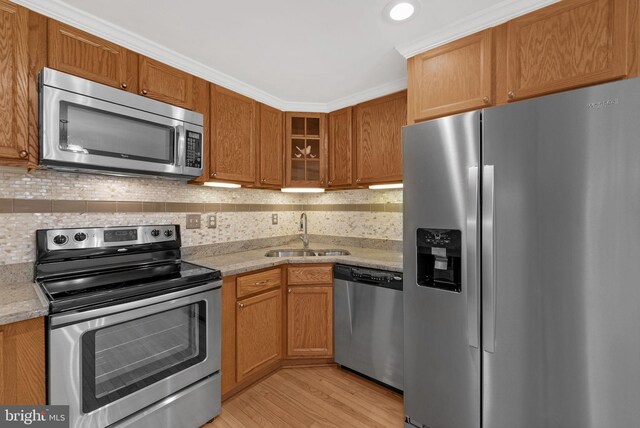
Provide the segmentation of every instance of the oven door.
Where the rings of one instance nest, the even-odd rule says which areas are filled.
[[[49,404],[70,404],[70,427],[103,427],[118,421],[203,379],[220,371],[220,333],[221,313],[220,288],[211,290],[212,284],[142,300],[79,313],[57,315],[50,318],[49,346]],[[219,397],[211,397],[211,406],[214,407]]]
[[[115,171],[130,175],[145,174],[165,176],[190,177],[200,175],[202,171],[202,127],[197,125],[124,105],[48,86],[42,86],[40,96],[41,127],[40,132],[40,161],[43,166],[74,170]],[[122,93],[129,97],[133,95]]]

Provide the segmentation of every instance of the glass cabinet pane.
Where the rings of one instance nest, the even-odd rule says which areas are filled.
[[[305,119],[302,117],[293,117],[292,116],[291,121],[292,134],[301,136],[305,135]]]

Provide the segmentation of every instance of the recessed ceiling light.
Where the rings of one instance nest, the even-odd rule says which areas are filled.
[[[405,2],[395,4],[389,11],[389,16],[392,20],[397,21],[402,21],[407,19],[411,17],[415,11],[415,7],[411,3]]]
[[[282,187],[281,192],[292,193],[321,193],[325,191],[325,189],[321,188],[295,188],[291,187],[289,188],[283,188]]]

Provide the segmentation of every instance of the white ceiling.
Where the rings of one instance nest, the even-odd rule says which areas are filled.
[[[382,11],[388,0],[163,0],[14,0],[44,14],[77,26],[130,48],[285,110],[305,110],[328,111],[402,89],[406,86],[406,60],[400,52],[410,55],[449,40],[505,20],[556,0],[421,0],[421,9],[417,16],[404,23],[391,22],[383,17]]]

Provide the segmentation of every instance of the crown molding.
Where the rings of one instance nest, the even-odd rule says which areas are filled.
[[[493,6],[486,8],[463,19],[457,21],[438,31],[419,38],[410,42],[400,44],[396,46],[396,50],[407,59],[418,54],[450,42],[500,24],[522,15],[549,5],[555,3],[560,0],[505,0]]]
[[[281,99],[231,76],[206,65],[114,24],[69,5],[60,0],[10,0],[15,3],[46,16],[110,41],[131,50],[179,69],[283,111],[310,112],[320,112],[327,113],[341,108],[384,95],[406,88],[406,78],[385,84],[345,97],[326,103],[301,102],[289,101]]]

